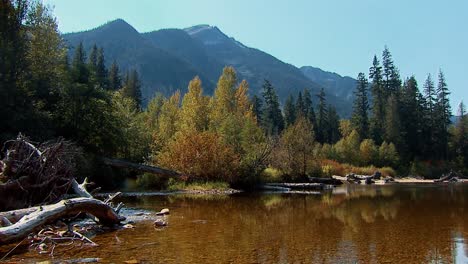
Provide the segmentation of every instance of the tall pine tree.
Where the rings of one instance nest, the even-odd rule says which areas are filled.
[[[368,83],[364,73],[359,73],[357,80],[357,86],[355,92],[355,97],[352,118],[351,120],[353,125],[362,139],[368,138],[369,133],[369,122],[368,117],[369,105],[367,95],[367,91]]]
[[[317,95],[318,101],[319,101],[317,111],[317,135],[316,137],[318,142],[322,143],[326,142],[327,136],[328,124],[327,119],[328,115],[327,114],[328,110],[326,102],[325,93],[323,87]]]
[[[264,99],[263,118],[262,117],[263,122],[263,126],[268,135],[278,135],[284,128],[284,122],[282,114],[280,108],[278,97],[274,88],[270,82],[266,78],[263,85],[263,89],[262,94]]]
[[[296,119],[296,111],[294,101],[294,97],[290,94],[287,99],[285,103],[284,110],[284,114],[285,126],[288,127],[294,124]]]
[[[437,149],[440,154],[440,158],[448,159],[448,128],[451,122],[451,108],[448,96],[450,94],[446,84],[445,77],[441,69],[438,75],[438,84],[436,92],[436,100],[434,109],[435,113],[435,118],[436,122],[435,133],[437,140]]]
[[[134,100],[136,104],[138,109],[141,109],[142,105],[141,83],[139,78],[138,73],[135,69],[127,73],[124,86],[122,90],[122,94],[125,96]]]
[[[114,91],[119,90],[122,86],[122,80],[118,64],[114,61],[111,66],[109,70],[108,77],[108,89],[112,91]]]
[[[370,120],[371,134],[372,138],[378,146],[381,144],[383,140],[384,131],[385,109],[384,105],[386,100],[384,95],[382,73],[382,68],[379,61],[375,55],[373,59],[373,64],[369,71],[370,71],[369,76],[372,81],[371,81],[372,107],[372,116]]]

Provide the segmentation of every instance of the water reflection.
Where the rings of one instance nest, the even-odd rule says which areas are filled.
[[[139,223],[136,228],[102,235],[94,239],[101,247],[72,250],[58,253],[58,258],[99,257],[106,262],[120,262],[134,258],[147,263],[432,263],[464,263],[468,262],[466,241],[468,228],[465,198],[468,193],[468,188],[463,185],[423,186],[395,186],[349,186],[341,187],[320,195],[280,194],[244,194],[229,196],[190,196],[186,195],[124,198],[127,205],[156,211],[166,207],[171,209],[168,228],[157,230],[149,223]],[[14,260],[37,257],[34,252],[14,256]]]

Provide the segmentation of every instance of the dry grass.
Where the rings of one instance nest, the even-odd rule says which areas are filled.
[[[340,163],[336,161],[332,160],[325,159],[320,161],[322,167],[322,171],[328,176],[335,175],[344,176],[349,173],[353,173],[361,175],[371,175],[377,170],[381,172],[383,176],[396,176],[395,170],[389,167],[384,167],[380,168],[373,166],[359,167],[344,163]]]

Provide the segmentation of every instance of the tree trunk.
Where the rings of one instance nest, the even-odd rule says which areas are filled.
[[[169,177],[178,177],[182,175],[177,172],[157,167],[135,163],[129,162],[124,160],[105,158],[103,158],[103,160],[104,164],[115,167],[130,169],[141,172],[151,173]]]
[[[88,213],[98,218],[100,223],[104,225],[111,226],[125,220],[125,218],[120,216],[107,204],[99,200],[91,198],[73,198],[75,199],[63,200],[55,204],[36,207],[35,211],[23,217],[14,224],[0,228],[0,244],[5,244],[20,240],[28,235],[32,232],[38,231],[43,225],[50,223],[62,218],[76,215],[80,213]],[[26,210],[33,210],[31,208]]]

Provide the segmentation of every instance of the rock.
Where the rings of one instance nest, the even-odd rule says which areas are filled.
[[[162,227],[167,226],[167,222],[162,219],[156,219],[154,222],[155,227]]]
[[[381,173],[378,171],[376,171],[373,176],[373,179],[380,180],[381,178]]]
[[[124,263],[129,264],[138,264],[141,262],[137,261],[139,260],[134,259],[130,260],[124,261]]]
[[[171,213],[170,212],[168,208],[165,208],[163,209],[159,212],[155,214],[159,216],[163,215],[167,215]]]
[[[125,224],[123,227],[123,228],[127,229],[136,228],[131,224]]]
[[[368,185],[375,183],[372,179],[373,178],[368,177],[370,178],[366,178],[365,180],[365,184],[369,184]]]

